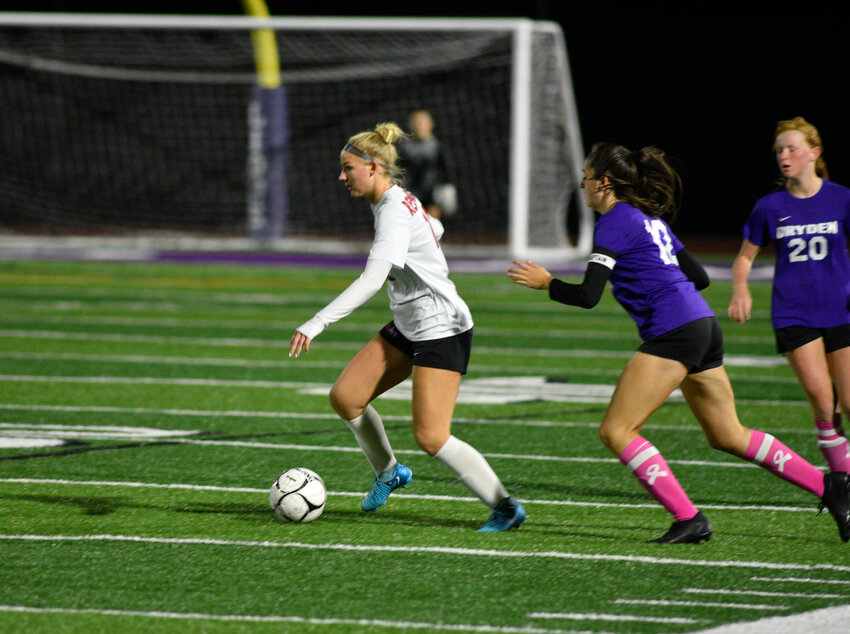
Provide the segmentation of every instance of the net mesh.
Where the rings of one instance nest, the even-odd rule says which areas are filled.
[[[0,132],[0,229],[40,234],[127,234],[162,231],[224,236],[250,236],[246,208],[250,194],[249,111],[257,80],[250,31],[224,29],[97,27],[0,26],[0,107],[5,116]],[[286,94],[289,135],[286,181],[288,204],[286,224],[288,236],[369,239],[373,216],[337,182],[340,149],[349,136],[383,121],[396,121],[406,129],[409,112],[422,108],[430,110],[458,197],[458,212],[446,221],[448,241],[503,246],[507,243],[513,35],[510,30],[328,30],[305,28],[275,32]],[[549,32],[533,33],[529,234],[532,245],[559,246],[567,241],[570,198],[575,191],[575,167],[568,158],[565,113],[569,107],[558,60],[558,41]]]

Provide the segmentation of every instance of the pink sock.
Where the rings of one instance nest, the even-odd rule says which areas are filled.
[[[760,465],[775,475],[802,488],[811,492],[819,498],[823,497],[824,487],[824,477],[823,473],[771,435],[755,430],[751,430],[750,442],[745,453],[745,459]]]
[[[631,442],[619,456],[620,461],[633,472],[641,484],[650,494],[657,501],[674,516],[675,520],[682,521],[693,518],[698,512],[678,482],[659,451],[647,440],[639,436]]]
[[[817,443],[820,450],[827,462],[831,471],[835,471],[850,472],[850,446],[846,438],[838,434],[832,421],[815,421],[818,437]]]

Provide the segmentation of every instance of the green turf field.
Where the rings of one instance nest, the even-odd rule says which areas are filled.
[[[483,452],[511,492],[524,501],[530,517],[520,530],[504,534],[476,534],[489,513],[442,465],[418,451],[410,429],[405,385],[376,402],[399,458],[414,470],[414,482],[374,515],[360,512],[359,503],[373,476],[344,423],[334,417],[325,394],[348,358],[390,317],[385,292],[316,339],[310,353],[296,361],[287,358],[290,333],[347,285],[359,271],[143,264],[0,262],[0,632],[94,632],[366,632],[453,631],[476,632],[688,632],[726,623],[850,604],[850,544],[843,544],[828,513],[816,517],[817,499],[757,468],[710,449],[687,409],[674,393],[643,431],[657,445],[694,501],[713,521],[714,539],[698,546],[646,544],[667,529],[671,520],[597,439],[596,428],[619,372],[638,343],[635,326],[608,294],[592,312],[563,307],[498,275],[453,275],[476,320],[471,370],[465,379],[453,432]],[[731,287],[718,281],[705,292],[726,332],[727,363],[744,424],[771,432],[815,464],[822,464],[801,390],[774,349],[769,319],[769,285],[754,285],[756,317],[743,327],[723,318]],[[298,465],[321,473],[330,491],[325,514],[312,524],[284,524],[268,508],[268,487],[280,472]]]

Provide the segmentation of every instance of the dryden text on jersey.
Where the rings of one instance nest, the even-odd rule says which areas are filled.
[[[787,225],[777,227],[776,235],[776,239],[792,236],[826,234],[839,234],[838,220],[828,222],[800,225]]]

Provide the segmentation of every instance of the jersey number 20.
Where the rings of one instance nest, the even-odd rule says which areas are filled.
[[[808,240],[801,238],[795,238],[789,241],[787,246],[790,249],[789,256],[789,262],[801,262],[811,260],[819,261],[825,259],[828,253],[828,242],[826,238],[822,236],[816,236]]]

